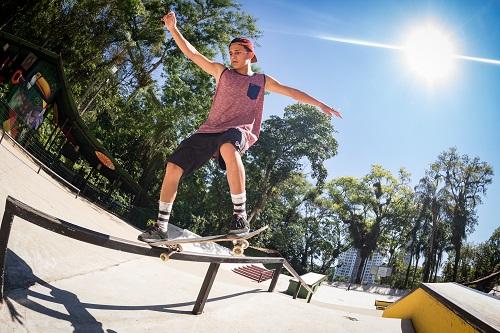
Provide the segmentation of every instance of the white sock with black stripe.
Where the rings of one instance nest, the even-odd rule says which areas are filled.
[[[242,216],[247,217],[246,212],[246,192],[243,192],[239,194],[231,194],[231,198],[233,203],[233,213]]]
[[[168,203],[160,201],[159,202],[159,211],[157,220],[157,224],[161,231],[163,232],[167,232],[168,228],[168,224],[170,216],[170,214],[172,210],[173,203]]]

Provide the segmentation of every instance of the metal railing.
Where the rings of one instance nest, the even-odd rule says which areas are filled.
[[[104,234],[72,224],[44,213],[9,196],[6,200],[5,209],[0,228],[0,302],[3,302],[4,292],[4,277],[7,247],[13,221],[15,216],[20,217],[22,222],[26,221],[48,230],[80,241],[115,250],[141,255],[155,257],[161,257],[165,255],[166,249],[150,247],[146,244],[119,238]],[[273,292],[283,268],[289,271],[299,282],[294,298],[296,298],[301,285],[310,292],[309,303],[313,292],[283,257],[237,257],[187,252],[168,253],[168,257],[173,260],[177,260],[197,262],[206,262],[210,264],[193,309],[192,313],[197,315],[202,313],[206,302],[220,265],[224,263],[252,263],[277,264],[268,291]]]
[[[57,180],[61,180],[63,185],[67,185],[70,191],[76,193],[75,198],[79,197],[84,197],[101,208],[123,219],[126,219],[128,224],[133,224],[128,220],[133,212],[138,208],[130,204],[126,204],[112,199],[109,193],[103,191],[94,185],[82,175],[75,171],[69,169],[48,151],[44,149],[36,149],[37,144],[35,143],[37,139],[34,135],[30,135],[21,142],[17,140],[0,128],[0,146],[4,140],[9,140],[13,146],[19,147],[26,156],[32,160],[34,164],[38,166],[38,170],[34,170],[39,174],[42,169]]]
[[[31,153],[11,136],[7,132],[0,130],[2,134],[0,138],[0,145],[6,136],[13,145],[19,148],[34,161],[34,163],[38,165],[38,169],[36,172],[38,175],[42,169],[49,174],[65,184],[68,187],[72,189],[76,193],[75,198],[79,197],[80,189],[75,186],[62,177],[47,166]]]

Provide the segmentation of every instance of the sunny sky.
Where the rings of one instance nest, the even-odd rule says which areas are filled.
[[[258,65],[264,73],[271,75],[283,83],[305,91],[329,104],[340,109],[344,116],[342,120],[333,119],[337,132],[336,137],[339,143],[338,155],[328,161],[329,179],[343,175],[362,176],[368,173],[372,164],[380,164],[395,174],[401,166],[412,172],[413,185],[417,183],[424,172],[440,153],[455,145],[461,154],[476,156],[492,165],[495,175],[483,204],[478,208],[479,224],[468,240],[476,243],[485,241],[500,223],[497,211],[500,200],[500,132],[497,128],[500,124],[500,1],[377,1],[241,0],[244,11],[255,17],[264,36],[257,41]],[[265,115],[280,114],[285,106],[294,103],[290,99],[274,94],[266,96]],[[415,53],[429,60],[423,64],[415,60]]]

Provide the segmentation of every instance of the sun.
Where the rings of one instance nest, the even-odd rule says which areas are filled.
[[[429,83],[433,83],[437,81],[441,81],[449,77],[454,68],[454,49],[452,43],[447,35],[432,25],[427,25],[413,30],[408,34],[406,42],[403,49],[406,55],[406,60],[412,71]]]

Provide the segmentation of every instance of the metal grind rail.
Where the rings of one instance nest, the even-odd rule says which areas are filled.
[[[78,226],[54,217],[27,205],[20,201],[8,196],[6,200],[5,209],[0,228],[0,303],[3,302],[4,290],[4,278],[7,247],[12,224],[15,216],[48,230],[84,242],[119,251],[158,258],[168,250],[160,248],[153,248],[145,244],[115,237]],[[169,254],[169,259],[186,261],[210,263],[209,267],[195,303],[192,313],[197,315],[202,313],[220,265],[224,263],[250,263],[273,264],[277,265],[267,292],[273,292],[283,268],[289,271],[300,283],[294,296],[296,298],[301,285],[311,293],[308,302],[310,302],[312,295],[312,290],[300,277],[285,259],[280,257],[240,257],[206,254],[183,251]]]

